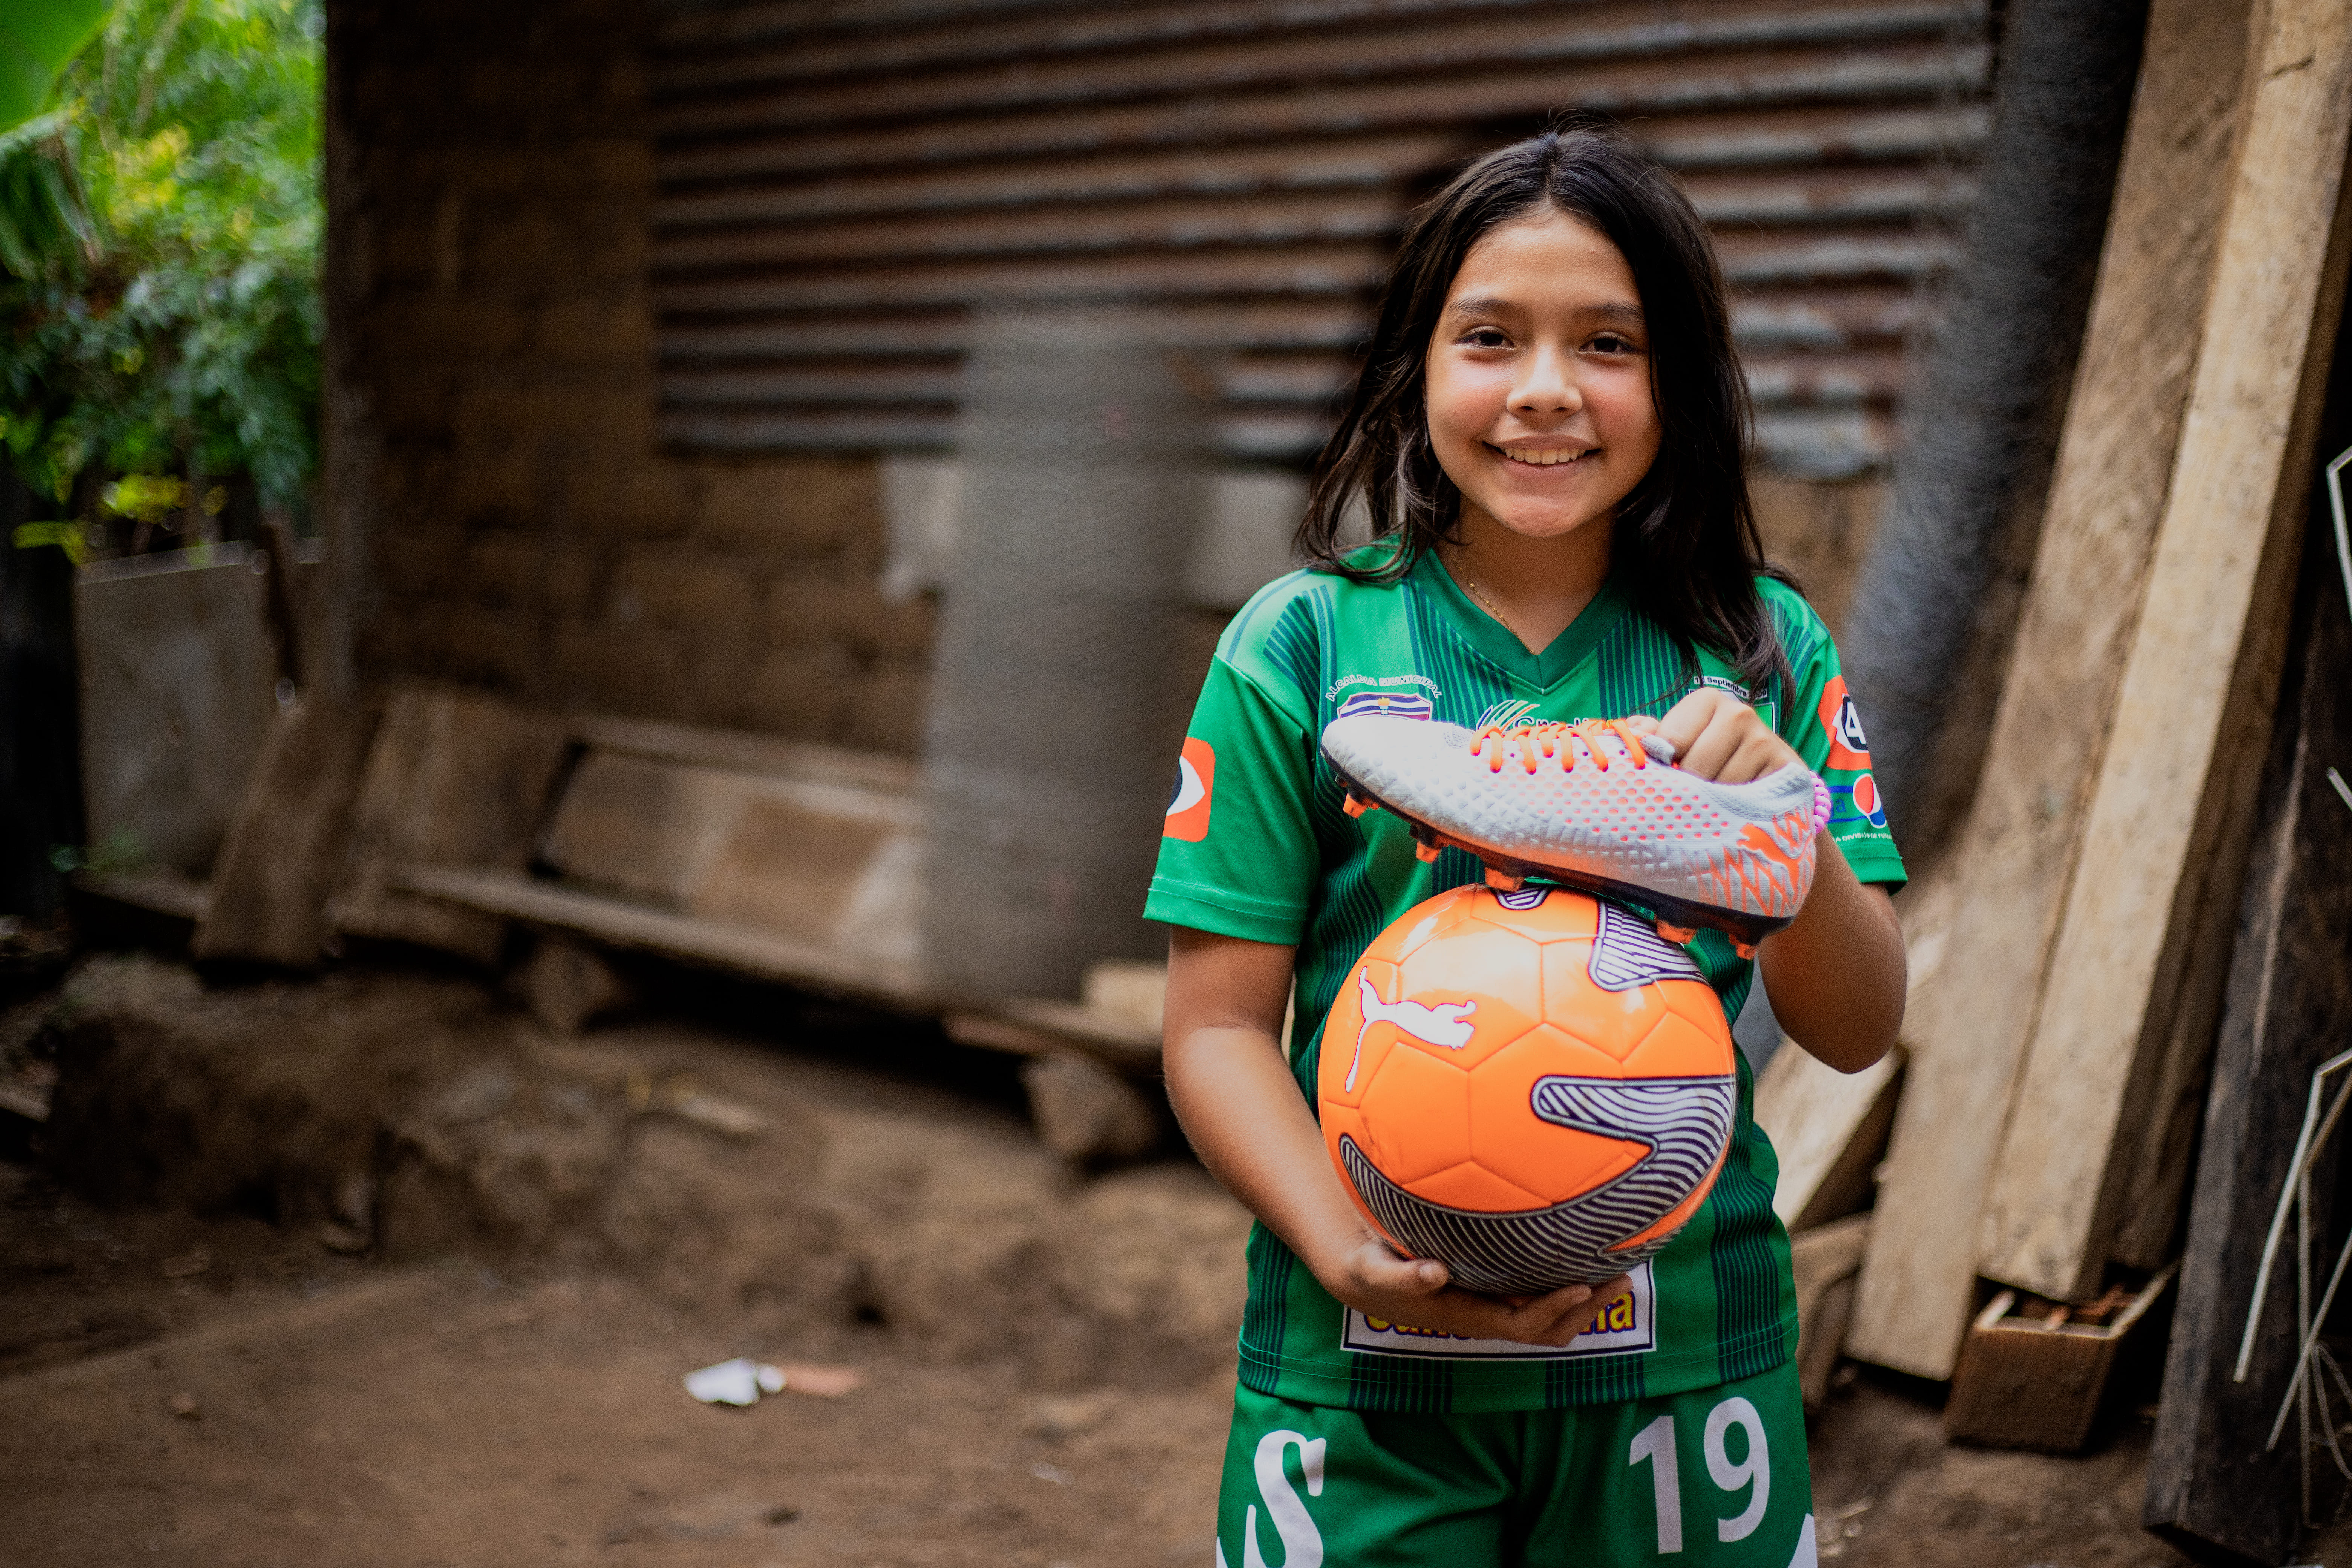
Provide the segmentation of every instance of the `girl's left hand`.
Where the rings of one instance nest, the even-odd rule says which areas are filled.
[[[1751,782],[1802,759],[1762,721],[1756,711],[1729,693],[1704,686],[1678,701],[1661,721],[1636,715],[1626,721],[1636,734],[1659,733],[1675,747],[1675,765],[1702,778],[1733,784]]]

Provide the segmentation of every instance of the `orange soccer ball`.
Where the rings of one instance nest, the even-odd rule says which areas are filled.
[[[1475,886],[1454,889],[1412,909],[1372,942],[1345,981],[1323,1031],[1318,1077],[1321,1126],[1331,1157],[1364,1215],[1407,1256],[1444,1260],[1460,1287],[1501,1295],[1531,1295],[1610,1279],[1662,1250],[1705,1201],[1727,1151],[1737,1100],[1736,1047],[1719,1001],[1689,956],[1630,911],[1572,890],[1532,887],[1512,894]]]

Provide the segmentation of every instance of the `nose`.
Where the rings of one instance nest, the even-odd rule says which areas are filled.
[[[1522,372],[1512,390],[1509,402],[1514,412],[1524,414],[1573,414],[1580,411],[1583,400],[1574,374],[1573,356],[1555,347],[1543,346],[1522,360]]]

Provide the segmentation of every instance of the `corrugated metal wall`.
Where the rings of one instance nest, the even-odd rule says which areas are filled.
[[[1235,457],[1288,460],[1312,449],[1366,321],[1369,293],[1407,205],[1460,159],[1529,129],[1558,106],[1595,108],[1630,121],[1685,179],[1734,279],[1766,452],[1784,471],[1827,478],[1882,464],[1922,282],[1947,261],[1988,115],[1990,0],[1690,0],[1677,5],[1552,0],[772,0],[702,5],[671,18],[654,63],[660,186],[652,250],[666,439],[701,450],[912,449],[950,443],[961,353],[973,310],[1028,292],[1154,303],[1195,316],[1203,339],[1223,345],[1223,442]]]

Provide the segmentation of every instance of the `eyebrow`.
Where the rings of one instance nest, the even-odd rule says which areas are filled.
[[[1513,302],[1497,297],[1475,296],[1457,300],[1444,311],[1447,316],[1475,316],[1504,313],[1513,308]],[[1610,302],[1592,308],[1591,313],[1605,322],[1636,328],[1645,325],[1645,317],[1638,307],[1622,302]]]

